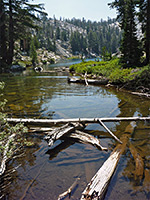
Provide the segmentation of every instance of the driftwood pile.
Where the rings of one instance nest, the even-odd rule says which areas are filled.
[[[92,123],[97,123],[104,127],[107,131],[118,143],[116,147],[102,166],[92,179],[83,192],[80,200],[92,200],[92,199],[96,200],[103,199],[104,196],[112,176],[113,175],[120,158],[126,149],[127,145],[129,146],[129,149],[135,161],[135,179],[142,179],[144,174],[144,164],[143,160],[137,152],[134,146],[130,143],[130,139],[134,130],[136,123],[132,121],[149,121],[150,117],[129,117],[127,118],[95,118],[65,119],[50,120],[46,119],[12,119],[10,118],[6,120],[10,123],[18,123],[22,122],[28,125],[32,125],[29,131],[35,132],[39,131],[45,133],[45,140],[47,140],[49,146],[52,146],[56,140],[60,140],[64,141],[65,139],[72,138],[82,143],[87,143],[93,145],[102,151],[107,149],[100,144],[100,140],[89,134],[84,131],[87,124]],[[127,121],[131,123],[126,127],[123,135],[120,139],[115,136],[108,128],[103,122],[118,122],[120,121]],[[73,186],[74,188],[80,178],[78,177],[69,189],[65,192],[58,196],[58,200],[69,194],[70,196]],[[56,126],[53,129],[48,127],[54,125]]]

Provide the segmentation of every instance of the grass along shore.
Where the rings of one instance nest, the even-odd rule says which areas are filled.
[[[78,64],[71,65],[69,69],[72,74],[80,74],[81,76],[87,73],[87,78],[91,78],[96,79],[106,78],[108,79],[110,84],[115,85],[118,87],[122,88],[143,93],[149,93],[150,95],[150,67],[149,65],[141,67],[138,67],[134,66],[131,68],[123,68],[119,61],[119,58],[113,58],[112,60],[108,61],[91,61],[85,62],[85,61]]]

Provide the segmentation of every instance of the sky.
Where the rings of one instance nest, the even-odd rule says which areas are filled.
[[[54,14],[56,18],[56,19],[60,19],[60,17],[67,19],[71,19],[74,17],[78,19],[82,19],[83,17],[87,20],[96,21],[100,21],[101,19],[106,20],[107,20],[108,17],[112,18],[116,17],[116,12],[114,9],[110,9],[108,5],[107,4],[112,2],[114,0],[35,0],[32,2],[37,3],[44,3],[45,5],[45,10],[48,14],[48,16],[53,18]]]

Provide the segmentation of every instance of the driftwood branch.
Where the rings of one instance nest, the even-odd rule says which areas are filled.
[[[86,76],[87,78],[87,71],[84,76],[86,86],[87,85],[88,87],[88,82]]]
[[[101,146],[100,141],[96,138],[93,136],[82,131],[76,130],[75,131],[75,132],[68,135],[66,136],[68,137],[75,138],[73,139],[78,139],[80,142],[85,143],[92,144],[92,145],[97,147],[98,149],[103,150],[107,150],[107,148]]]
[[[49,146],[52,146],[55,141],[59,139],[63,136],[68,134],[75,130],[75,128],[81,128],[81,127],[83,128],[83,126],[81,126],[82,125],[78,123],[74,124],[73,123],[69,123],[61,127],[57,128],[52,131],[46,136],[45,137],[46,140],[49,140]]]
[[[87,123],[99,123],[99,120],[103,122],[111,122],[128,121],[145,121],[150,120],[150,117],[115,117],[113,118],[81,118],[65,119],[35,119],[27,118],[29,119],[15,118],[6,118],[7,122],[15,124],[21,122],[28,125],[37,125],[38,123],[38,126],[47,125],[47,126],[59,124],[73,123],[77,123],[77,122],[86,124]]]
[[[80,179],[79,177],[77,178],[76,179],[74,182],[71,186],[70,188],[69,186],[69,189],[63,193],[59,195],[58,200],[60,200],[68,195],[69,195],[70,198],[71,194],[72,191],[75,187]]]
[[[150,94],[146,93],[133,92],[130,93],[132,94],[142,96],[150,97]]]
[[[2,156],[1,164],[0,169],[0,177],[5,171],[6,167],[6,163],[9,158],[8,156],[8,152],[11,153],[13,152],[9,152],[10,150],[10,146],[9,145],[11,141],[13,141],[16,135],[17,134],[13,134],[9,136],[6,145],[5,143],[5,148],[3,153]]]
[[[46,140],[49,140],[48,144],[50,145],[48,146],[52,146],[54,142],[60,138],[64,135],[70,132],[71,131],[73,131],[75,127],[71,125],[67,124],[59,128],[57,128],[52,131],[46,136],[45,137]]]
[[[120,143],[123,143],[120,141],[121,140],[117,138],[107,127],[101,120],[98,120],[101,126],[103,126],[112,137]]]

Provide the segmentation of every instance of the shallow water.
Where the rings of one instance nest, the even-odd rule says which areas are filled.
[[[31,72],[25,72],[24,74],[16,75],[4,75],[0,76],[0,81],[5,81],[6,85],[4,91],[4,97],[8,100],[5,111],[12,117],[31,118],[47,118],[51,119],[85,117],[115,117],[150,116],[150,100],[132,95],[126,92],[117,91],[116,89],[89,85],[88,87],[84,85],[67,83],[67,74],[55,73],[43,74],[39,74]],[[87,144],[82,144],[72,141],[57,141],[54,146],[50,149],[44,139],[42,134],[36,133],[30,133],[25,136],[35,144],[32,147],[24,149],[24,155],[8,162],[8,171],[19,165],[15,172],[12,173],[10,178],[11,184],[6,187],[1,189],[1,195],[4,195],[2,199],[18,200],[19,199],[30,200],[34,199],[38,200],[45,199],[55,200],[58,196],[70,187],[77,177],[81,178],[72,194],[71,199],[80,199],[81,194],[87,184],[103,163],[109,156],[116,144],[116,143],[100,125],[92,124],[87,127],[86,131],[91,133],[101,140],[101,144],[109,149],[108,152],[100,152],[97,148]],[[121,158],[109,185],[105,198],[105,200],[112,199],[124,200],[141,199],[145,200],[150,199],[150,125],[146,122],[139,122],[131,136],[130,141],[134,146],[144,161],[144,169],[143,176],[141,180],[136,179],[134,174],[135,168],[135,162],[128,148]],[[121,122],[119,123],[105,123],[120,139],[129,123],[127,122]],[[9,181],[4,177],[2,181],[4,187]]]

